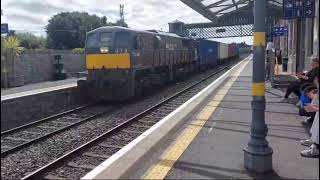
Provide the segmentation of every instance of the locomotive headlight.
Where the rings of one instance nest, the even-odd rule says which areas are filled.
[[[101,53],[108,53],[109,52],[109,48],[107,47],[101,47],[100,50]]]

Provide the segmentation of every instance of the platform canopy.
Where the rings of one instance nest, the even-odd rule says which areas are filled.
[[[180,0],[184,3],[209,20],[211,22],[203,23],[198,23],[186,24],[185,27],[189,33],[196,33],[198,38],[223,37],[248,36],[252,35],[253,21],[253,9],[254,5],[253,0]],[[283,0],[267,0],[267,13],[266,15],[268,28],[269,30],[275,19],[281,18],[282,14],[282,6]],[[225,30],[220,31],[220,27],[224,27]]]
[[[219,17],[230,13],[234,11],[241,11],[244,7],[248,6],[252,7],[253,3],[253,0],[180,0],[184,3],[205,17],[213,22],[215,22]],[[284,0],[267,0],[268,2],[268,6],[267,8],[282,10],[282,1]]]

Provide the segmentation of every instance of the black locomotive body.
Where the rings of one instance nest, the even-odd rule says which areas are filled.
[[[193,39],[181,37],[175,34],[159,32],[133,30],[128,28],[118,27],[102,27],[91,31],[87,35],[85,51],[86,53],[86,62],[88,74],[86,81],[79,81],[78,85],[86,89],[90,97],[96,100],[119,101],[126,100],[139,95],[145,90],[149,88],[162,85],[167,82],[176,80],[182,78],[186,75],[197,70],[198,62],[196,55],[196,48]]]

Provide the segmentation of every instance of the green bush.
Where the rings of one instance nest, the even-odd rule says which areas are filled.
[[[84,54],[85,53],[85,49],[83,48],[74,48],[76,49],[72,49],[72,52],[76,54]]]
[[[20,41],[21,42],[21,46],[28,49],[35,49],[44,48],[46,45],[46,38],[42,37],[38,37],[31,33],[20,33],[15,35]]]

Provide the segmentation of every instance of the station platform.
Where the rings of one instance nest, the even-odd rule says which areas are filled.
[[[42,93],[47,92],[64,89],[74,87],[78,86],[77,85],[77,81],[86,78],[70,78],[65,80],[53,81],[43,82],[39,83],[29,84],[19,87],[10,88],[6,89],[1,89],[1,101],[15,98],[27,96]]]
[[[268,126],[268,134],[267,139],[274,152],[273,155],[273,171],[262,175],[248,172],[244,167],[244,154],[243,149],[247,144],[249,140],[250,128],[252,112],[250,103],[251,97],[252,61],[249,61],[247,65],[238,73],[233,74],[208,100],[180,131],[174,138],[168,138],[168,147],[163,149],[160,157],[154,156],[150,159],[151,164],[146,163],[143,172],[134,175],[132,177],[148,179],[226,179],[234,178],[247,179],[263,178],[268,179],[272,178],[277,179],[319,179],[319,158],[307,158],[300,156],[300,151],[307,148],[300,145],[299,140],[308,138],[308,132],[301,123],[301,118],[298,114],[298,110],[294,105],[288,104],[278,103],[279,99],[283,96],[283,92],[273,89],[268,83],[266,93],[266,122]]]
[[[307,148],[299,144],[299,140],[310,138],[308,130],[302,123],[302,119],[298,114],[298,110],[295,105],[278,102],[283,95],[282,91],[271,87],[270,83],[266,85],[266,122],[268,126],[268,134],[267,139],[273,150],[273,171],[263,174],[259,174],[247,171],[244,167],[244,153],[243,149],[249,141],[250,127],[252,118],[251,101],[252,57],[240,62],[237,66],[221,83],[217,82],[216,87],[197,107],[191,109],[194,100],[200,99],[201,95],[196,97],[183,107],[169,115],[145,133],[83,177],[83,179],[123,178],[128,179],[319,179],[319,158],[303,158],[299,152]],[[185,117],[182,124],[176,124],[183,115],[182,111],[189,111],[191,115]],[[172,129],[171,126],[178,126]]]

